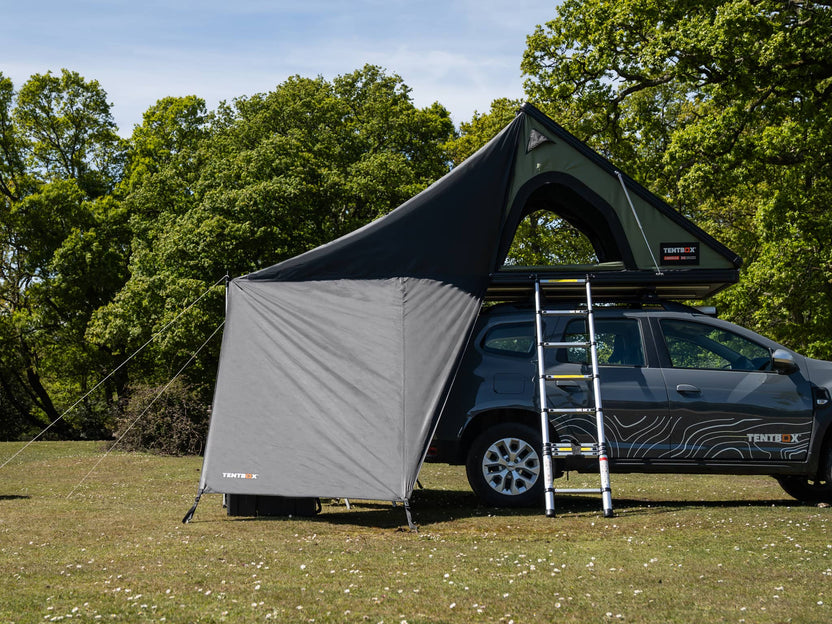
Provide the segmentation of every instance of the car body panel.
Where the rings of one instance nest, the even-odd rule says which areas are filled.
[[[800,372],[787,376],[771,372],[757,372],[697,370],[693,376],[689,370],[668,368],[662,370],[670,397],[670,410],[678,424],[674,432],[672,457],[681,459],[770,460],[801,461],[806,458],[813,424],[811,390],[810,385]]]
[[[798,370],[786,375],[772,370],[708,370],[673,367],[663,333],[660,319],[680,319],[735,333],[769,353],[783,346],[742,327],[698,313],[689,307],[679,311],[645,308],[624,309],[599,307],[596,319],[636,319],[640,326],[645,357],[642,365],[600,365],[599,370],[607,440],[611,466],[619,472],[720,472],[740,474],[801,475],[815,472],[832,416],[832,402],[816,405],[817,393],[832,387],[832,363],[806,358],[790,350]],[[512,355],[484,348],[484,340],[495,326],[526,326],[525,334],[533,330],[533,307],[504,303],[482,313],[439,423],[428,460],[464,464],[467,444],[486,425],[513,419],[539,427],[539,409],[536,396],[536,353],[530,349]],[[596,438],[593,414],[550,414],[553,440],[591,441]],[[547,382],[547,399],[550,407],[584,407],[592,405],[587,380]],[[563,357],[564,349],[551,349],[546,351],[546,373],[575,374],[588,372],[588,365]],[[571,317],[547,318],[546,340],[562,341]],[[576,457],[559,460],[559,469],[597,470],[597,462]]]
[[[607,440],[611,457],[666,457],[671,451],[671,425],[668,409],[667,395],[661,373],[658,369],[645,367],[617,366],[603,366],[599,368]],[[594,414],[555,414],[550,415],[550,420],[560,439],[583,443],[596,441],[597,433]],[[547,402],[550,407],[594,407],[589,381],[579,380],[564,382],[550,382],[547,387]],[[578,374],[587,372],[586,368],[573,363],[547,367],[547,373]]]

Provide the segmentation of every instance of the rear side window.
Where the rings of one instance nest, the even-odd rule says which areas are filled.
[[[531,354],[535,344],[535,331],[532,323],[518,323],[495,326],[486,333],[482,343],[483,348],[487,351],[507,355],[527,356]]]
[[[643,342],[638,321],[634,319],[595,319],[596,342],[598,355],[598,363],[602,365],[625,366],[645,366]],[[582,319],[575,319],[568,323],[564,336],[564,342],[579,342],[588,340],[586,321]],[[561,351],[565,353],[565,361],[576,363],[589,363],[589,348],[572,347]],[[564,356],[559,356],[562,362]]]
[[[771,369],[771,355],[768,349],[739,335],[719,327],[689,321],[665,319],[660,321],[672,367],[683,368],[739,370],[747,371]]]

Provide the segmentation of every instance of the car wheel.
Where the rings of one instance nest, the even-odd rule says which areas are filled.
[[[539,433],[529,426],[517,423],[504,423],[490,428],[477,437],[470,448],[466,465],[468,479],[471,486],[482,502],[488,505],[500,507],[521,507],[541,503],[542,499],[543,484],[541,444]]]
[[[823,458],[823,469],[819,479],[810,479],[806,477],[789,475],[777,477],[778,482],[785,492],[794,498],[800,501],[813,504],[822,503],[832,504],[832,448],[827,449]]]

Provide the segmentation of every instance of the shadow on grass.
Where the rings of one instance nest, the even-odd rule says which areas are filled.
[[[482,505],[470,490],[444,490],[416,489],[411,499],[411,510],[414,523],[421,528],[453,521],[460,518],[489,517],[530,517],[543,515],[543,506],[527,508],[496,508]],[[233,521],[246,522],[254,521],[263,522],[303,520],[338,525],[383,528],[407,529],[407,520],[403,505],[377,501],[350,501],[349,507],[342,501],[325,502],[322,513],[311,518],[263,517],[235,517]],[[731,500],[688,500],[613,498],[613,505],[616,515],[631,517],[642,513],[646,514],[667,513],[699,508],[766,507],[777,507],[802,506],[801,502],[791,499]],[[603,517],[600,497],[579,495],[556,497],[555,509],[556,515]]]
[[[486,517],[512,517],[539,516],[543,514],[543,504],[539,507],[510,509],[489,507],[481,504],[473,493],[463,490],[416,490],[411,500],[411,509],[414,522],[421,527],[449,522],[459,518]],[[613,506],[617,515],[633,516],[642,513],[666,513],[699,508],[755,507],[759,508],[801,506],[801,502],[791,499],[731,500],[684,500],[613,498]],[[401,505],[393,506],[389,503],[367,502],[351,502],[351,508],[327,506],[324,514],[317,516],[320,522],[393,528],[406,525],[406,515]],[[599,496],[572,496],[556,497],[555,512],[559,515],[579,515],[602,516],[602,504]]]
[[[745,507],[780,507],[801,506],[805,504],[796,500],[790,499],[730,500],[685,500],[613,498],[613,507],[616,512],[635,514],[648,510],[652,513],[661,512],[672,512],[700,508],[722,508]],[[598,499],[590,497],[572,497],[556,499],[556,508],[565,513],[583,513],[601,510],[601,504]]]
[[[29,498],[32,498],[28,495],[0,495],[0,501],[5,500],[31,499]]]

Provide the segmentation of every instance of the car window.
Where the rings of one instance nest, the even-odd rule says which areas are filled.
[[[645,362],[643,346],[639,324],[635,319],[595,319],[596,344],[598,355],[598,364],[603,365],[634,366],[643,366]],[[569,322],[566,328],[563,340],[567,342],[578,342],[587,340],[586,320],[582,319],[576,319]],[[576,347],[561,350],[565,353],[566,361],[577,363],[589,363],[588,349]]]
[[[518,355],[527,356],[531,353],[535,345],[535,331],[532,323],[519,323],[513,324],[498,325],[490,329],[486,334],[482,343],[483,348],[488,351],[509,355]]]
[[[679,368],[741,370],[746,371],[771,370],[771,355],[769,349],[739,335],[719,327],[690,321],[663,319],[661,325],[672,366]]]

